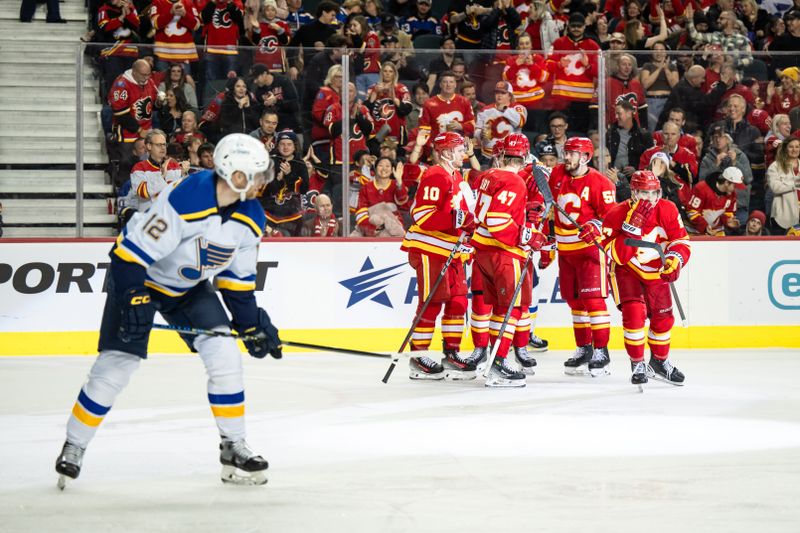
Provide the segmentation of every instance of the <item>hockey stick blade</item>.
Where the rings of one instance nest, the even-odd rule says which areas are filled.
[[[639,239],[630,238],[626,238],[624,242],[626,245],[638,248],[647,248],[652,249],[657,252],[662,263],[662,265],[666,265],[666,258],[663,250],[660,244]],[[685,315],[682,304],[676,290],[674,283],[669,282],[669,286],[674,300],[680,316],[682,325],[684,328],[688,327],[688,322]]]

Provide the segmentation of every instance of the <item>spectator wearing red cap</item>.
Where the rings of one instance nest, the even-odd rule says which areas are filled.
[[[778,148],[775,161],[770,166],[767,171],[767,185],[774,196],[771,204],[770,217],[770,231],[774,234],[786,234],[791,227],[800,223],[800,138],[793,136],[788,136]]]
[[[766,228],[766,217],[765,213],[759,210],[754,210],[749,214],[745,228],[744,236],[765,236],[770,234]]]

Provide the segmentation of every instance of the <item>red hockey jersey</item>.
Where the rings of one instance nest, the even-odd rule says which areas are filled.
[[[615,203],[615,186],[608,178],[596,170],[590,168],[587,173],[579,177],[573,177],[566,170],[564,164],[559,164],[552,170],[549,182],[555,201],[581,226],[592,220],[602,220]],[[578,252],[593,246],[582,241],[579,237],[579,231],[561,212],[555,212],[555,234],[559,253],[566,254]]]
[[[516,173],[501,169],[490,169],[481,176],[476,211],[476,217],[479,224],[471,241],[476,250],[499,251],[516,258],[526,258],[528,253],[519,246],[520,231],[526,220],[525,210],[527,195],[527,190],[524,180]]]
[[[318,93],[315,99],[312,109],[312,124],[311,137],[313,141],[330,139],[330,134],[327,126],[324,124],[326,113],[330,106],[336,103],[340,104],[341,98],[340,94],[335,91],[331,88],[327,86],[323,86]]]
[[[170,157],[166,163],[166,171],[162,173],[161,166],[148,159],[138,162],[132,167],[130,179],[131,185],[131,190],[135,192],[137,203],[137,209],[144,212],[151,204],[162,190],[169,184],[181,178],[182,174],[182,170],[180,164]]]
[[[476,129],[481,131],[481,150],[485,157],[491,157],[493,148],[497,142],[502,142],[510,133],[519,133],[527,118],[527,109],[522,105],[517,103],[513,103],[501,112],[494,103],[483,108],[478,114],[477,120]],[[488,133],[490,137],[488,140],[483,136]]]
[[[352,119],[350,121],[349,146],[351,162],[353,157],[358,151],[367,150],[367,138],[356,121]],[[342,108],[338,101],[327,109],[323,124],[328,128],[329,133],[335,123],[342,121]],[[342,164],[342,144],[343,135],[339,135],[335,136],[331,135],[332,140],[330,150],[330,163],[335,164]],[[359,111],[360,114],[366,117],[371,121],[371,117],[366,107],[361,105]]]
[[[411,211],[413,224],[406,233],[401,248],[405,251],[416,251],[426,255],[448,257],[458,239],[460,231],[454,227],[454,209],[470,209],[465,195],[474,195],[468,185],[459,172],[450,174],[439,165],[428,168],[423,175],[416,192]],[[460,254],[456,252],[456,259],[460,258]]]
[[[286,57],[284,48],[289,43],[291,36],[291,30],[289,26],[285,21],[277,19],[269,22],[261,22],[259,26],[259,31],[251,33],[251,39],[257,46],[253,63],[265,65],[270,72],[277,73],[285,72],[288,70]],[[277,24],[281,30],[276,30],[270,26],[270,23]]]
[[[662,265],[659,255],[652,249],[631,247],[624,243],[627,235],[622,233],[622,224],[628,221],[631,209],[631,201],[626,201],[616,205],[607,213],[603,223],[604,247],[609,251],[616,268],[624,269],[634,273],[642,281],[661,281],[659,275]],[[691,252],[691,247],[687,233],[675,204],[668,200],[662,199],[657,202],[648,221],[642,229],[642,235],[639,239],[660,244],[665,251],[674,251],[682,257],[684,266],[688,262]]]
[[[548,78],[550,74],[546,67],[545,59],[535,53],[526,60],[519,56],[512,56],[507,58],[505,68],[503,72],[503,78],[511,84],[514,97],[517,103],[525,105],[541,100],[545,96],[544,83]],[[525,60],[521,63],[517,63],[521,59]]]
[[[664,152],[673,161],[678,165],[686,168],[694,178],[698,175],[698,164],[697,159],[694,153],[683,147],[678,144],[675,152],[670,152],[662,145],[657,145],[645,150],[640,157],[639,166],[639,171],[648,168],[652,155],[658,152]]]
[[[463,129],[461,133],[466,137],[473,137],[475,128],[475,119],[472,107],[468,99],[456,93],[451,100],[446,100],[440,95],[434,96],[425,102],[419,121],[419,129],[430,131],[429,144],[440,133],[447,130],[447,125],[452,122],[460,123]]]
[[[133,118],[141,130],[148,130],[152,128],[153,107],[157,97],[157,88],[152,79],[148,79],[143,86],[139,85],[133,77],[130,69],[116,78],[108,94],[108,100],[113,112],[113,129],[118,142],[134,142],[139,136],[138,130],[131,130],[123,126],[123,117],[127,115]]]
[[[403,220],[400,210],[408,208],[409,199],[408,190],[404,182],[399,188],[395,179],[391,179],[386,187],[382,189],[378,187],[376,182],[372,180],[363,185],[359,192],[357,208],[355,214],[355,220],[357,225],[363,230],[366,235],[370,236],[374,235],[376,228],[369,220],[369,207],[383,202],[387,203],[394,204],[398,207],[398,211],[395,211],[395,215],[401,225],[403,224]]]
[[[608,77],[607,87],[606,114],[607,125],[613,124],[616,120],[615,113],[615,106],[624,101],[629,101],[638,112],[634,115],[634,120],[638,123],[639,112],[646,108],[647,104],[642,84],[638,79],[623,80],[615,76]]]
[[[112,35],[115,41],[113,45],[100,51],[100,55],[104,57],[114,56],[138,58],[138,51],[137,47],[133,46],[135,36],[134,32],[139,29],[140,21],[138,13],[135,7],[131,4],[130,10],[124,18],[120,19],[123,10],[109,3],[105,3],[100,6],[98,13],[97,25],[101,31]]]
[[[175,62],[198,61],[198,56],[194,41],[193,32],[200,28],[201,22],[198,13],[191,0],[177,0],[173,2],[169,0],[153,0],[150,11],[150,17],[152,25],[156,32],[154,37],[155,43],[154,52],[157,58],[167,61]],[[182,17],[172,13],[173,4],[178,2],[182,3],[185,9],[185,13]]]
[[[368,99],[374,92],[377,99],[369,104],[373,120],[377,130],[380,130],[384,124],[388,125],[390,129],[388,135],[396,138],[401,146],[407,142],[408,137],[406,127],[406,118],[399,115],[398,111],[389,91],[385,90],[377,90],[377,84],[371,86],[368,91]],[[399,83],[395,85],[394,93],[395,97],[403,103],[411,104],[411,96],[406,86]]]
[[[369,31],[365,39],[362,49],[364,56],[364,62],[363,73],[376,73],[380,72],[380,66],[381,46],[380,39],[377,33]]]
[[[595,89],[594,80],[597,76],[597,53],[600,49],[598,44],[591,39],[585,38],[575,42],[567,35],[554,40],[553,50],[549,58],[551,67],[554,73],[554,79],[552,95],[559,98],[570,101],[592,101]]]
[[[726,195],[720,195],[705,181],[701,181],[694,188],[690,199],[686,207],[687,213],[692,224],[700,233],[706,233],[716,236],[724,236],[724,226],[733,217],[737,207],[737,195],[736,191]]]
[[[697,140],[693,135],[686,133],[682,133],[679,138],[677,144],[679,147],[683,147],[693,154],[697,154]],[[655,146],[663,146],[664,143],[662,130],[658,130],[653,133],[653,141]]]
[[[203,19],[207,21],[210,16],[211,22],[204,23],[204,30],[207,53],[221,55],[238,55],[237,47],[240,37],[240,25],[244,16],[242,8],[235,2],[228,2],[218,0],[207,3],[203,10]]]

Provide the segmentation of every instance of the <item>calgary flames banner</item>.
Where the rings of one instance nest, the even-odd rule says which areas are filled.
[[[417,302],[416,280],[397,241],[333,240],[265,240],[260,249],[257,283],[257,302],[267,310],[286,338],[299,341],[385,351],[396,350],[411,323]],[[679,319],[673,332],[673,346],[681,348],[763,347],[767,346],[800,347],[800,248],[794,240],[724,240],[693,241],[693,258],[676,285],[690,326],[682,329]],[[90,354],[95,353],[109,263],[110,242],[63,241],[39,242],[5,242],[0,245],[0,355],[61,354]],[[573,348],[570,312],[559,291],[557,264],[541,272],[534,296],[539,303],[537,333],[550,341],[554,350]],[[172,332],[157,331],[151,338],[151,352],[184,352],[188,350]],[[608,305],[612,312],[612,348],[622,349],[620,316],[609,298]],[[471,346],[466,332],[464,347]]]

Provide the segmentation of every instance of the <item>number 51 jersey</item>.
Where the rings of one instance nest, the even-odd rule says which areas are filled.
[[[216,198],[216,183],[213,171],[203,171],[167,187],[147,211],[135,214],[119,237],[111,253],[125,261],[139,264],[146,269],[146,287],[172,297],[180,296],[204,280],[214,277],[217,288],[238,291],[254,291],[255,285],[258,248],[266,221],[265,214],[257,200],[238,202],[227,208],[218,208]]]
[[[605,176],[596,170],[590,168],[585,175],[578,177],[571,176],[566,170],[564,164],[559,164],[552,170],[550,178],[550,186],[556,202],[565,211],[581,226],[592,220],[602,221],[610,210],[615,204],[615,185]],[[595,246],[583,242],[579,237],[579,231],[562,213],[555,211],[555,230],[558,253],[563,254],[574,253]]]

